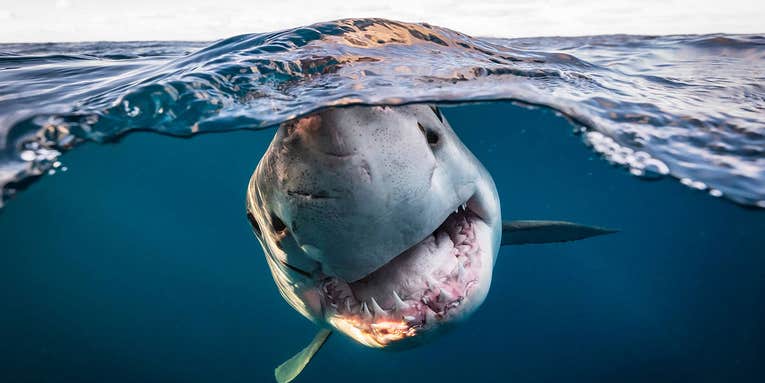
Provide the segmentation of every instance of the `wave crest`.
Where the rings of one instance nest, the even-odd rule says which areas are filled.
[[[377,19],[346,19],[270,33],[235,36],[200,48],[198,43],[124,43],[0,45],[0,84],[0,182],[5,199],[32,177],[45,173],[59,153],[84,140],[108,141],[134,130],[149,130],[175,135],[241,129],[261,129],[327,107],[356,104],[391,105],[420,102],[459,102],[509,100],[556,109],[583,127],[585,141],[611,161],[631,168],[631,173],[645,178],[668,173],[690,186],[747,205],[765,207],[765,89],[765,39],[761,36],[609,36],[519,39],[479,39],[436,26]]]

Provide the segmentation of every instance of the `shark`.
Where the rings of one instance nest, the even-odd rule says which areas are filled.
[[[456,135],[438,105],[412,104],[399,106],[356,106],[329,108],[282,123],[252,175],[246,193],[247,216],[264,254],[277,288],[288,304],[320,328],[311,343],[275,369],[275,380],[282,383],[294,380],[334,332],[339,332],[368,347],[401,350],[421,345],[463,322],[480,307],[489,292],[493,268],[501,246],[573,241],[615,232],[609,229],[563,221],[522,220],[506,221],[502,219],[498,192],[490,173]]]

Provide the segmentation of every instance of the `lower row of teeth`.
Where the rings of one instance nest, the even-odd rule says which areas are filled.
[[[373,296],[367,300],[362,301],[360,305],[355,304],[355,299],[346,294],[341,304],[330,300],[329,305],[340,315],[357,315],[366,321],[393,320],[401,320],[411,323],[419,323],[431,321],[436,316],[443,316],[449,310],[459,306],[464,301],[464,296],[452,293],[445,289],[439,288],[439,283],[431,278],[427,282],[428,288],[419,301],[403,300],[396,291],[391,291],[392,299],[395,305],[386,311]],[[460,262],[458,279],[466,286],[466,292],[476,281],[466,279],[467,275],[462,262]],[[425,318],[418,318],[412,314],[421,313],[425,312]],[[325,285],[325,296],[331,297],[329,290]],[[442,308],[435,311],[433,306]],[[435,296],[434,301],[429,296]]]
[[[342,303],[334,301],[329,302],[330,306],[338,313],[344,315],[357,315],[366,321],[393,320],[402,320],[412,324],[429,322],[437,316],[443,316],[447,311],[460,305],[465,297],[453,294],[437,286],[447,282],[451,279],[464,285],[467,292],[476,281],[470,279],[466,269],[470,264],[469,257],[461,257],[477,250],[474,232],[469,221],[462,216],[460,221],[454,224],[456,234],[452,239],[454,246],[453,251],[460,260],[451,275],[438,278],[428,276],[425,282],[428,289],[419,301],[403,300],[396,291],[391,291],[394,307],[387,310],[382,308],[374,297],[369,298],[369,303],[362,301],[360,305],[355,304],[356,300],[349,291],[341,294]],[[436,302],[440,304],[443,309],[436,312],[431,307],[432,300],[428,297],[430,291],[436,292]],[[329,286],[337,287],[338,281],[334,280],[324,285],[324,293],[327,298],[331,297]],[[425,318],[420,320],[412,315],[408,315],[405,311],[425,312]],[[455,210],[456,214],[466,209],[466,204],[462,204]]]

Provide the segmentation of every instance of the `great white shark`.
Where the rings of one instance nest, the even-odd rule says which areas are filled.
[[[488,294],[498,250],[503,245],[573,241],[614,231],[560,221],[501,221],[499,196],[491,175],[459,139],[437,107],[429,105],[363,106],[326,109],[282,124],[251,177],[247,192],[247,216],[263,249],[274,280],[282,296],[296,310],[321,328],[311,344],[274,370],[279,383],[294,379],[335,330],[369,347],[399,349],[417,346],[464,320],[479,307]]]

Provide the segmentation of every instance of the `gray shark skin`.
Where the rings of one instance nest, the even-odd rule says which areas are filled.
[[[490,289],[493,267],[500,245],[569,241],[610,232],[606,230],[557,221],[526,221],[502,222],[498,194],[490,174],[459,139],[437,107],[425,105],[361,106],[328,109],[282,124],[252,176],[247,191],[247,213],[281,295],[297,311],[322,328],[312,343],[276,370],[277,381],[287,382],[295,378],[335,330],[371,348],[403,349],[419,345],[462,322],[482,304]]]

